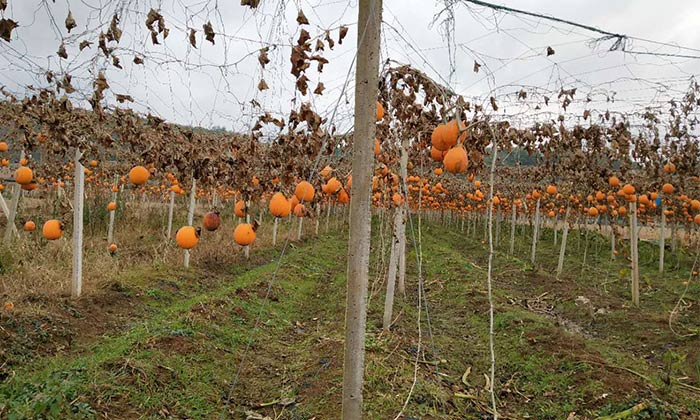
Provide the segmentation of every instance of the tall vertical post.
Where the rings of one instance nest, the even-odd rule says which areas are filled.
[[[71,294],[74,299],[80,297],[82,290],[82,268],[83,246],[83,219],[84,197],[84,169],[80,161],[82,154],[78,148],[76,148],[74,161],[75,167],[74,178],[73,231],[73,264],[72,271]]]
[[[400,172],[400,186],[403,191],[404,201],[398,210],[401,212],[401,222],[399,226],[399,244],[398,275],[397,292],[404,297],[406,296],[405,287],[406,257],[405,258],[406,248],[406,226],[408,215],[408,193],[407,186],[408,154],[407,150],[408,144],[408,138],[404,137],[401,143]]]
[[[376,102],[378,83],[382,0],[360,0],[358,18],[358,35],[355,86],[355,109],[352,170],[353,178],[352,194],[350,204],[347,279],[347,296],[345,322],[344,368],[342,402],[342,420],[362,420],[363,387],[365,348],[364,349],[367,309],[367,303],[371,225],[371,182],[374,153],[373,143],[375,138]]]
[[[537,242],[539,234],[540,220],[540,200],[538,197],[536,204],[533,229],[532,245],[531,250],[531,263],[534,264],[536,259],[536,250]]]
[[[565,214],[563,224],[564,222],[563,232],[561,242],[559,255],[556,273],[556,277],[559,277],[563,269],[564,257],[565,257],[569,228],[569,221],[568,221],[570,213],[570,205],[567,205],[566,213]]]
[[[631,252],[631,285],[632,301],[635,306],[639,306],[640,293],[639,286],[639,267],[638,244],[637,215],[637,211],[636,202],[632,202],[630,205],[630,230]]]
[[[9,246],[12,240],[12,235],[17,233],[17,229],[15,223],[16,216],[18,209],[19,203],[22,193],[21,184],[14,183],[12,191],[12,200],[9,207],[9,213],[7,213],[7,226],[4,233],[4,238],[3,242],[5,246]],[[20,161],[25,158],[25,153],[23,150],[20,155]]]
[[[109,213],[108,239],[108,245],[111,245],[113,243],[114,235],[114,230],[115,216],[116,210],[110,210]],[[111,201],[116,203],[118,195],[118,191],[112,191],[112,199]],[[117,187],[119,180],[119,176],[115,176],[114,186]]]
[[[196,201],[195,197],[196,189],[196,179],[193,178],[189,198],[189,203],[187,219],[187,225],[192,227],[195,208]],[[189,269],[190,259],[190,251],[185,249],[184,260],[184,267]]]
[[[516,223],[517,211],[517,207],[515,203],[512,204],[511,223],[510,237],[509,250],[509,254],[512,255],[514,254],[514,245],[515,235]]]
[[[175,192],[171,190],[169,193],[170,197],[169,201],[168,214],[168,221],[166,237],[169,239],[171,238],[172,230],[173,216],[175,197]]]
[[[661,217],[660,231],[659,244],[659,273],[663,273],[664,269],[665,240],[666,215],[665,206],[663,200],[663,196],[662,194]]]

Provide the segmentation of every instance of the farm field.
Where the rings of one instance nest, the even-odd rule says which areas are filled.
[[[138,264],[108,279],[86,299],[74,303],[68,297],[55,301],[36,292],[15,303],[18,310],[0,318],[3,344],[2,415],[12,418],[67,413],[73,418],[89,418],[94,416],[204,418],[233,414],[236,418],[332,418],[339,409],[342,372],[342,330],[345,287],[343,227],[332,219],[329,233],[287,244],[285,262],[278,268],[275,260],[284,246],[262,245],[247,262],[240,253],[224,263],[207,262],[189,270],[167,268],[167,264]],[[582,419],[620,412],[641,402],[649,403],[651,418],[698,418],[700,407],[693,390],[680,384],[698,384],[699,364],[695,338],[678,338],[668,328],[668,315],[683,287],[693,256],[678,254],[680,269],[670,269],[663,278],[643,264],[643,311],[630,305],[625,261],[611,261],[604,237],[580,235],[569,243],[576,256],[567,262],[567,272],[557,280],[553,274],[556,261],[551,231],[544,231],[540,256],[534,267],[528,262],[528,241],[516,242],[514,257],[500,243],[494,274],[496,356],[506,362],[497,366],[499,410],[507,418],[563,419],[574,411]],[[431,329],[417,336],[416,288],[409,285],[407,296],[398,300],[394,331],[382,333],[380,274],[389,256],[382,248],[380,215],[375,217],[369,312],[365,393],[374,396],[365,403],[370,418],[390,418],[399,411],[413,381],[416,347],[425,346],[418,361],[416,385],[405,412],[415,418],[478,418],[489,414],[484,375],[488,372],[486,291],[482,281],[487,251],[482,242],[484,228],[461,233],[458,223],[422,222],[423,268]],[[699,328],[697,305],[675,320],[681,328]],[[414,250],[408,257],[408,279],[417,273]],[[583,265],[581,250],[588,247],[588,261]],[[698,293],[696,281],[687,294]]]
[[[696,35],[700,4],[691,1],[417,0],[0,0],[0,420],[40,419],[395,420],[700,420],[700,48]]]

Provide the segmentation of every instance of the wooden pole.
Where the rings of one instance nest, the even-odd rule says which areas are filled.
[[[71,295],[74,299],[80,297],[82,290],[82,268],[83,246],[83,220],[84,198],[84,174],[83,167],[80,161],[82,154],[78,148],[76,148],[74,161],[75,165],[74,180],[73,229],[73,260],[71,290]]]
[[[353,182],[350,206],[350,223],[348,244],[347,295],[345,322],[344,368],[342,402],[342,420],[358,420],[362,419],[365,342],[371,225],[371,181],[374,156],[373,144],[375,136],[376,106],[378,83],[382,0],[360,0],[358,16],[358,35],[355,86],[355,109],[352,174]]]

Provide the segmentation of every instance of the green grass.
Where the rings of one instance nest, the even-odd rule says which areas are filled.
[[[139,306],[128,324],[80,342],[67,350],[12,366],[13,374],[0,383],[0,418],[94,418],[107,413],[124,417],[245,418],[248,410],[284,419],[338,418],[342,385],[346,247],[346,232],[336,232],[291,245],[281,265],[277,266],[279,248],[260,250],[249,263],[185,270],[159,265],[133,268],[120,276],[118,290]],[[654,276],[654,267],[644,266],[642,271],[652,285],[644,290],[641,310],[630,306],[623,258],[611,262],[605,240],[590,233],[585,266],[582,257],[585,238],[572,234],[564,277],[559,282],[552,276],[558,249],[551,244],[551,231],[544,231],[535,267],[529,263],[529,236],[518,234],[515,256],[507,255],[507,229],[504,223],[494,267],[496,378],[499,412],[519,418],[562,419],[573,411],[588,418],[621,411],[643,400],[652,404],[647,418],[690,418],[700,412],[697,396],[663,381],[667,374],[700,380],[693,368],[693,341],[675,338],[663,325],[668,308],[679,295],[678,283],[687,274],[689,257],[683,255],[679,269],[670,268],[663,281]],[[486,247],[481,242],[483,230],[468,236],[457,228],[425,222],[422,229],[423,275],[430,312],[422,311],[420,338],[417,329],[417,270],[415,252],[409,235],[407,298],[398,297],[394,313],[398,320],[390,334],[381,331],[384,292],[382,282],[387,258],[388,229],[375,220],[370,276],[371,297],[368,316],[364,402],[366,418],[394,418],[412,387],[416,349],[421,349],[416,381],[404,413],[405,417],[438,419],[479,418],[488,414],[489,398],[484,386],[490,368],[488,338],[488,302],[486,290]],[[574,300],[581,294],[607,310],[594,318]],[[276,275],[270,301],[263,300],[272,276]],[[697,284],[692,284],[688,299],[697,299]],[[672,342],[674,356],[662,346]],[[650,328],[659,337],[647,340]],[[472,372],[461,381],[468,367]]]

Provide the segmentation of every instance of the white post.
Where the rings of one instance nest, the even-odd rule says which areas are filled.
[[[250,212],[250,200],[246,200],[246,223],[250,223],[251,219]],[[245,247],[244,245],[244,254],[246,259],[249,259],[250,255],[250,246],[246,245]]]
[[[352,171],[353,175],[353,191],[350,202],[349,223],[346,306],[345,321],[342,405],[341,420],[361,420],[363,409],[363,384],[365,363],[365,344],[371,227],[371,186],[372,168],[374,159],[372,147],[376,130],[376,102],[378,81],[382,14],[382,0],[360,0],[358,10],[358,32],[355,89],[354,130]]]
[[[636,202],[632,202],[630,205],[630,229],[631,251],[631,255],[632,259],[631,264],[631,277],[632,283],[631,288],[633,305],[639,306],[639,274],[638,249],[637,213]]]
[[[188,209],[187,222],[188,226],[192,226],[195,208],[196,179],[192,178],[192,184],[189,199],[189,205]],[[184,267],[189,269],[190,259],[190,251],[185,249],[184,260]]]
[[[315,236],[318,236],[319,230],[319,226],[321,214],[321,204],[319,201],[316,207],[316,215],[315,232]]]
[[[329,229],[329,220],[331,211],[332,203],[332,198],[330,195],[326,204],[327,208],[326,211],[325,232],[326,233],[328,233]]]
[[[83,167],[80,161],[82,154],[78,148],[76,148],[75,155],[74,191],[73,220],[73,261],[71,294],[74,299],[80,297],[82,290],[82,267],[83,245],[83,226],[84,190],[84,176]]]
[[[383,329],[388,331],[392,321],[394,296],[395,292],[399,247],[398,238],[402,216],[400,209],[397,208],[395,211],[391,244],[389,265],[388,269],[387,282],[383,320]]]
[[[539,233],[540,217],[540,199],[537,199],[535,213],[535,217],[533,229],[532,245],[531,252],[531,263],[535,264],[536,254],[536,247]]]
[[[665,205],[663,202],[663,196],[662,194],[661,217],[660,233],[659,242],[659,273],[663,273],[664,269],[665,240],[665,230],[666,222]]]
[[[558,263],[557,268],[556,275],[557,279],[561,273],[563,269],[564,257],[566,252],[566,248],[568,236],[569,228],[568,218],[570,213],[570,207],[568,204],[567,207],[563,223],[564,225],[560,248]]]
[[[6,201],[2,195],[2,193],[0,193],[0,208],[7,219],[8,221],[8,226],[10,226],[16,235],[19,236],[19,232],[17,230],[15,225],[9,223],[9,219],[10,211]]]
[[[175,197],[175,192],[171,190],[169,194],[170,196],[168,212],[168,218],[167,233],[166,235],[167,239],[171,239],[172,230],[173,216]]]
[[[302,234],[302,226],[304,217],[298,217],[298,225],[297,240],[301,240]]]
[[[116,210],[110,210],[109,213],[108,239],[108,245],[111,245],[113,242],[113,236]],[[117,199],[117,192],[113,191],[112,194],[112,199],[111,201],[116,203]],[[119,177],[115,175],[115,181],[114,185],[116,186],[118,183]]]
[[[279,217],[274,217],[273,234],[272,239],[272,243],[274,247],[276,245]]]
[[[514,245],[515,235],[516,223],[517,211],[517,207],[515,203],[512,204],[511,225],[510,235],[509,250],[509,254],[512,255],[514,254]]]
[[[10,204],[9,211],[7,214],[7,226],[5,230],[4,237],[4,245],[9,246],[11,242],[13,233],[17,233],[17,229],[15,225],[15,221],[19,203],[21,196],[22,192],[21,185],[14,183],[12,191],[12,200]],[[20,155],[20,160],[25,159],[25,153],[23,150]]]

